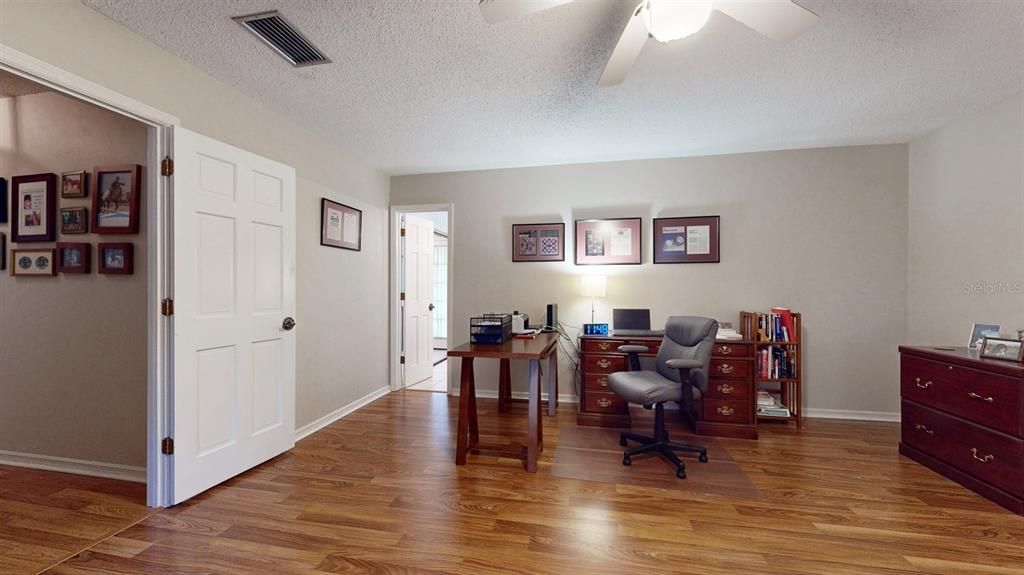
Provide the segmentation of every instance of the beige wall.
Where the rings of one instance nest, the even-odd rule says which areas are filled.
[[[135,465],[145,464],[146,402],[146,232],[144,219],[136,236],[68,235],[58,240],[92,244],[92,274],[59,274],[54,278],[13,278],[7,270],[0,275],[0,450]],[[52,92],[0,99],[0,177],[39,173],[86,170],[92,173],[94,166],[147,163],[147,130],[144,125],[100,108]],[[97,243],[102,241],[133,242],[136,273],[131,276],[97,275]],[[89,206],[92,199],[59,199],[58,207]],[[9,248],[55,247],[55,243],[9,244]],[[10,243],[10,224],[0,224]]]
[[[391,191],[393,204],[455,203],[452,255],[455,276],[453,345],[467,340],[469,315],[482,312],[519,309],[541,319],[547,302],[559,303],[561,321],[578,326],[590,318],[590,301],[580,296],[579,275],[595,273],[608,274],[608,298],[598,301],[597,321],[610,321],[610,307],[649,306],[656,324],[673,314],[698,314],[736,323],[740,309],[762,310],[781,305],[804,313],[806,404],[809,408],[893,413],[898,411],[897,346],[905,341],[907,226],[907,146],[889,145],[578,165],[394,177]],[[643,266],[573,266],[571,252],[564,263],[511,263],[511,227],[513,223],[565,222],[570,236],[575,218],[643,216]],[[721,215],[721,264],[651,265],[651,217],[711,215]],[[493,388],[494,375],[489,367],[480,369],[479,386]],[[572,381],[563,360],[563,381]]]
[[[966,345],[973,322],[1001,324],[1003,333],[1016,337],[1016,329],[1024,329],[1024,257],[1020,254],[1024,233],[1024,93],[944,127],[910,143],[909,184],[909,255],[908,342],[925,345]]]
[[[302,426],[388,384],[387,230],[388,178],[378,171],[342,155],[324,139],[296,126],[289,120],[74,0],[51,0],[47,2],[0,2],[0,42],[180,118],[184,127],[297,168],[298,245],[297,284],[297,426]],[[362,253],[318,246],[319,200],[322,195],[364,210]]]

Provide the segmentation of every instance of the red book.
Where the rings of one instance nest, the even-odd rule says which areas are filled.
[[[783,326],[786,327],[790,341],[799,341],[799,336],[795,330],[795,322],[791,310],[787,308],[772,308],[772,313],[781,314]]]

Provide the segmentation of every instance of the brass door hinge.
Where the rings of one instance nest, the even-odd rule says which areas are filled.
[[[400,301],[405,301],[406,297],[405,292],[400,292]]]
[[[174,442],[173,438],[169,437],[164,437],[161,443],[161,453],[165,455],[174,455]]]
[[[406,363],[405,359],[406,359],[404,355],[400,356],[400,364],[404,364]]]
[[[165,156],[161,162],[161,176],[172,176],[174,173],[174,160],[169,156]]]
[[[406,228],[401,228],[400,231],[400,237],[405,237],[406,235]]]
[[[164,316],[172,316],[174,313],[174,303],[173,299],[167,298],[162,300],[161,305],[161,314]]]

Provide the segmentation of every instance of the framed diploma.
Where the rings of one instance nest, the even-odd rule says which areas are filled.
[[[660,218],[654,219],[653,232],[653,260],[655,264],[668,263],[718,263],[720,259],[719,234],[720,216],[703,216],[699,217]]]
[[[361,251],[361,233],[362,211],[358,209],[323,198],[321,208],[322,223],[321,234],[321,245],[357,251]]]
[[[56,199],[57,176],[52,173],[39,174],[13,177],[11,181],[11,231],[13,243],[52,242],[56,237],[56,218],[57,214]]]

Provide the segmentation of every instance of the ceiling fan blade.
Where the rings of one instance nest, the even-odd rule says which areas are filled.
[[[789,0],[715,0],[713,7],[758,32],[774,40],[782,42],[792,39],[818,22],[818,16]]]
[[[623,81],[635,62],[648,38],[649,34],[644,18],[643,12],[645,8],[646,2],[641,2],[634,10],[625,27],[610,57],[598,82],[598,86],[604,87],[619,84]]]
[[[528,14],[549,9],[571,2],[575,0],[480,0],[479,7],[485,21],[489,24],[493,24]]]

